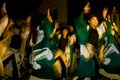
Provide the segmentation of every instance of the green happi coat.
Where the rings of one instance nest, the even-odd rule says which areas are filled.
[[[115,36],[119,35],[116,33],[114,37],[111,33],[111,30],[112,28],[110,22],[107,22],[107,26],[106,30],[108,39],[106,49],[107,51],[105,51],[105,56],[104,55],[105,59],[103,64],[103,68],[109,73],[120,73],[120,53],[118,49],[118,47],[116,43]],[[111,50],[110,51],[107,55],[106,53],[108,50]],[[109,49],[111,48],[112,50]]]
[[[44,18],[43,22],[38,29],[39,31],[38,37],[39,36],[41,40],[36,44],[34,45],[33,49],[32,62],[33,60],[32,65],[33,63],[32,75],[40,78],[43,78],[50,79],[48,78],[53,79],[55,77],[54,74],[53,66],[54,62],[52,50],[53,50],[51,45],[50,42],[50,35],[52,32],[54,27],[52,23],[49,22],[47,18]]]
[[[95,76],[95,64],[93,58],[92,58],[88,61],[86,61],[84,56],[82,55],[81,54],[80,59],[78,64],[78,68],[76,69],[75,76],[84,77],[90,77]],[[87,24],[84,19],[84,15],[83,12],[80,16],[75,19],[75,25],[76,35],[80,45],[85,45],[87,43],[88,37],[90,32],[88,28],[89,28],[87,25]]]
[[[54,28],[53,24],[48,21],[47,16],[44,20],[43,18],[43,23],[40,25],[39,30],[41,31],[40,35],[38,33],[38,36],[42,35],[44,36],[42,41],[38,44],[33,47],[33,50],[40,49],[46,47],[50,48],[52,50],[50,42],[50,35],[52,32]]]
[[[85,45],[88,39],[89,33],[89,32],[87,28],[88,28],[87,25],[87,24],[84,19],[84,15],[85,14],[81,13],[80,16],[78,16],[75,20],[75,25],[76,35],[79,42],[79,44],[81,44]]]

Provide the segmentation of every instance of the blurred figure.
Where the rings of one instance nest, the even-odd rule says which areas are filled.
[[[6,44],[4,44],[8,38],[8,37],[3,40],[3,36],[2,36],[4,31],[6,28],[8,24],[8,19],[9,21],[8,16],[6,9],[6,5],[5,1],[1,0],[0,3],[0,51],[1,49],[0,54],[0,66],[1,64],[0,70],[1,74],[0,72],[0,76],[4,77],[5,75],[4,69],[3,66],[4,68],[2,61],[3,54],[5,53],[6,49]],[[8,35],[9,35],[9,34],[8,33]],[[1,40],[2,40],[2,41],[1,42]]]
[[[36,77],[38,78],[53,79],[55,76],[53,68],[54,61],[53,56],[53,52],[51,51],[53,51],[51,43],[51,39],[52,40],[50,35],[52,34],[54,27],[52,18],[50,14],[50,9],[47,10],[47,14],[43,19],[41,25],[37,27],[38,35],[37,41],[34,45],[33,43],[33,49],[32,60],[32,64],[33,68],[32,66],[32,71],[31,75]],[[30,79],[32,79],[31,77]]]
[[[3,3],[1,0],[0,5],[0,37],[2,37],[2,35],[8,24],[9,20],[8,15],[6,9],[6,4],[3,0]]]
[[[120,55],[119,47],[117,41],[118,36],[119,36],[118,32],[119,28],[118,27],[115,23],[111,21],[111,17],[112,16],[108,15],[107,20],[104,24],[105,25],[106,33],[107,41],[106,39],[106,44],[104,45],[102,45],[103,50],[101,50],[100,57],[101,55],[100,61],[102,61],[102,65],[106,72],[107,71],[109,73],[118,73],[119,75],[119,68],[118,68],[120,64],[119,60],[120,58],[118,57],[120,57],[119,53]]]
[[[79,53],[79,44],[77,43],[76,34],[73,26],[68,26],[69,33],[68,34],[68,44],[70,48],[70,52],[69,55],[70,57],[68,61],[69,61],[68,68],[68,74],[69,78],[73,77],[73,75],[77,67],[78,61],[77,62],[79,55],[78,57]]]
[[[95,76],[94,65],[95,67],[93,59],[90,58],[90,60],[87,60],[88,57],[89,59],[90,55],[88,52],[86,55],[85,51],[83,51],[85,47],[82,46],[85,46],[88,40],[88,37],[90,32],[89,31],[90,27],[88,25],[88,18],[89,20],[88,16],[90,12],[91,8],[90,6],[90,2],[87,2],[83,9],[83,12],[79,15],[81,16],[78,16],[75,20],[75,28],[76,34],[80,47],[80,58],[77,69],[75,73],[75,76],[78,76],[80,80],[84,79],[86,77],[91,77]],[[89,68],[88,66],[89,64]]]
[[[58,78],[62,78],[60,79],[64,78],[67,79],[68,75],[68,70],[70,58],[70,46],[68,44],[68,33],[69,33],[68,29],[63,27],[62,31],[61,29],[60,37],[61,35],[60,39],[58,43],[57,50],[56,50],[54,58],[56,62],[55,61],[54,68],[60,69],[60,71],[58,72],[54,72],[58,75],[59,74]],[[57,64],[60,64],[60,66],[57,66]]]

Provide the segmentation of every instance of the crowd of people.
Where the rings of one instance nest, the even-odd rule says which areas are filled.
[[[46,12],[46,16],[42,16],[42,18],[37,20],[39,21],[37,22],[33,22],[33,23],[30,21],[34,20],[32,15],[28,15],[25,19],[13,19],[9,17],[9,15],[6,10],[6,4],[5,2],[1,3],[0,8],[1,6],[0,19],[0,78],[4,80],[8,79],[13,80],[26,80],[43,79],[50,80],[48,79],[57,80],[82,80],[86,79],[93,80],[101,80],[102,74],[100,74],[101,69],[105,70],[107,74],[120,74],[120,31],[118,25],[114,22],[111,19],[108,8],[103,8],[103,10],[101,14],[102,18],[100,19],[96,13],[92,10],[90,2],[88,1],[85,5],[82,12],[81,12],[79,16],[74,19],[74,25],[64,25],[60,23],[53,20],[49,8]],[[120,79],[119,75],[117,79]],[[32,24],[35,23],[37,24]]]
[[[28,57],[24,57],[31,53],[32,47],[30,50],[30,38],[31,40],[30,32],[31,34],[30,30],[30,26],[31,16],[28,15],[25,19],[16,19],[18,20],[8,17],[10,16],[7,12],[6,6],[7,6],[5,1],[3,0],[2,0],[0,4],[0,79],[3,80],[1,79],[5,80],[9,78],[9,77],[15,80],[19,77],[23,76],[22,75],[21,73],[27,72],[28,71],[24,71],[24,69],[22,65],[26,63],[22,63],[27,61],[27,64],[28,62]],[[30,66],[29,65],[29,64],[26,65]],[[25,65],[24,66],[25,68]]]

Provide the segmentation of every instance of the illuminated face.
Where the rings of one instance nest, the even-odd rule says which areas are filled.
[[[64,29],[62,33],[64,38],[66,38],[67,34],[68,34],[68,30],[66,29]]]
[[[93,16],[92,18],[91,16],[90,22],[89,20],[90,25],[93,29],[97,29],[96,28],[98,25],[98,21],[97,17]]]

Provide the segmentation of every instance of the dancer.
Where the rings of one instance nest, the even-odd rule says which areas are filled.
[[[55,77],[54,74],[53,66],[54,62],[52,48],[51,44],[51,40],[50,35],[52,34],[54,27],[52,18],[50,14],[50,10],[48,9],[47,13],[47,17],[44,18],[41,25],[36,29],[40,32],[37,33],[39,33],[37,42],[35,42],[37,43],[33,45],[33,49],[32,60],[33,69],[32,67],[32,76],[34,76],[38,78],[53,79]]]

